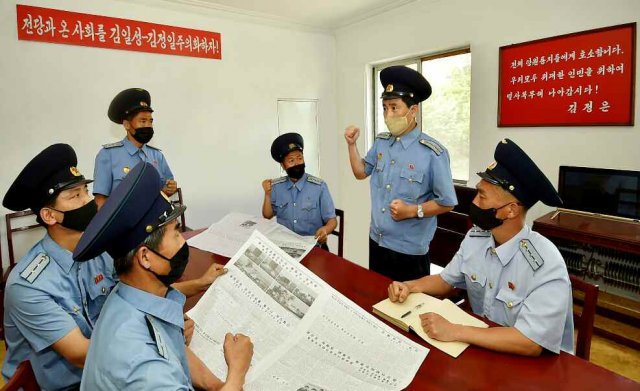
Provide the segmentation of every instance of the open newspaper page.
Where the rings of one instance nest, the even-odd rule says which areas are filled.
[[[232,212],[226,215],[219,221],[213,224],[206,230],[188,240],[188,245],[207,251],[227,257],[232,257],[249,238],[254,231],[259,231],[299,262],[316,245],[316,239],[312,236],[301,236],[272,220],[246,214]]]
[[[227,369],[223,354],[224,335],[228,332],[249,335],[254,343],[254,355],[244,390],[400,390],[410,383],[427,354],[428,349],[406,338],[349,300],[307,269],[296,262],[259,232],[254,233],[227,265],[228,273],[217,279],[188,315],[195,321],[195,331],[189,348],[221,379],[225,379]]]

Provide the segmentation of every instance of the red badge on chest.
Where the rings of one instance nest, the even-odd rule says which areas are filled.
[[[94,277],[94,281],[96,285],[97,284],[103,280],[104,278],[103,274],[101,273],[97,275]]]

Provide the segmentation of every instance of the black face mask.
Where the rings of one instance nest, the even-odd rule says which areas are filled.
[[[182,275],[188,263],[189,259],[189,247],[186,241],[178,251],[170,260],[161,254],[149,248],[149,250],[164,259],[170,263],[171,268],[170,272],[166,275],[160,275],[150,270],[164,285],[168,287],[179,279]]]
[[[493,208],[483,209],[479,207],[473,203],[470,203],[469,215],[473,224],[474,224],[483,230],[491,230],[503,224],[504,220],[499,219],[495,216],[498,210],[507,206],[512,203],[508,203],[498,208]]]
[[[84,232],[90,222],[97,212],[97,206],[95,201],[93,198],[90,202],[79,208],[68,211],[62,211],[52,208],[50,208],[64,214],[63,220],[60,224],[64,227],[75,231]]]
[[[305,164],[303,163],[298,165],[292,166],[286,169],[287,174],[290,178],[295,179],[299,179],[304,175],[305,171]]]
[[[135,129],[135,133],[133,134],[133,138],[140,143],[145,144],[149,142],[152,138],[154,134],[154,130],[153,127],[143,127]]]

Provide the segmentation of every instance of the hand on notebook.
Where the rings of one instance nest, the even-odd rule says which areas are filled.
[[[406,299],[410,292],[409,288],[406,283],[395,281],[390,284],[388,288],[388,292],[389,298],[391,302],[398,302],[403,303]]]
[[[426,334],[431,338],[445,342],[456,341],[457,339],[455,335],[460,325],[451,323],[439,314],[433,313],[425,313],[420,315],[421,324]]]

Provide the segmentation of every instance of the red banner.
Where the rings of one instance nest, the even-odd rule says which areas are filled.
[[[18,39],[25,40],[125,50],[216,59],[221,59],[221,33],[211,32],[110,17],[72,12],[47,8],[29,6],[17,4],[17,23]]]
[[[635,48],[636,24],[632,23],[500,47],[498,126],[576,126],[599,125],[634,125]]]

